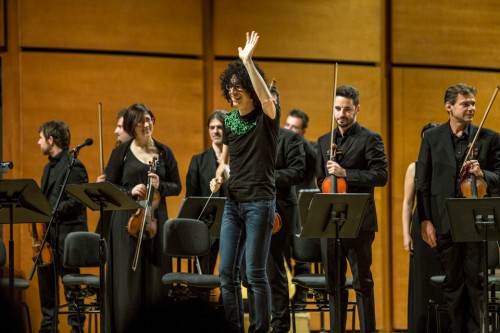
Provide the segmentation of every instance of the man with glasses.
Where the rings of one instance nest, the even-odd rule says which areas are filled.
[[[240,280],[240,271],[243,254],[246,260],[246,275],[248,282],[254,293],[254,305],[253,309],[255,326],[255,332],[268,332],[270,327],[271,295],[266,266],[275,214],[275,180],[274,176],[280,114],[279,106],[274,103],[262,71],[251,59],[260,36],[255,32],[247,33],[247,40],[244,48],[238,47],[240,61],[230,63],[221,76],[221,86],[224,97],[236,108],[225,116],[223,128],[223,146],[221,162],[215,176],[210,183],[211,192],[216,192],[223,182],[227,181],[228,190],[221,229],[219,274],[221,281],[222,296],[229,330],[233,332],[244,332],[243,316],[244,312]],[[229,166],[230,178],[225,172]]]

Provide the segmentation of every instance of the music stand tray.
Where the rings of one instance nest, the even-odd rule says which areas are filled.
[[[315,194],[320,193],[319,189],[301,189],[303,190],[299,190],[298,201],[298,203],[300,215],[301,226],[303,227],[305,225],[310,206],[312,199]]]
[[[86,206],[93,211],[99,211],[101,201],[103,204],[103,211],[116,210],[121,210],[142,208],[142,206],[129,196],[124,193],[116,186],[109,182],[100,182],[99,183],[67,184],[65,191],[80,201]]]
[[[206,223],[209,229],[210,237],[215,238],[220,238],[220,231],[224,206],[226,201],[226,197],[211,197],[209,201],[209,197],[188,197],[182,200],[177,217],[180,218],[185,218],[198,219]],[[201,211],[203,210],[203,214],[200,216]],[[205,209],[202,208],[206,205]]]
[[[364,214],[366,210],[369,197],[369,194],[350,193],[346,194],[317,193],[313,196],[302,232],[300,237],[315,238],[356,238],[358,234]],[[336,234],[336,226],[333,219],[339,219],[339,235]]]
[[[483,258],[481,265],[484,278],[487,279],[488,275],[487,263],[488,261],[488,241],[496,241],[500,240],[500,198],[483,198],[479,199],[475,198],[451,198],[446,200],[446,207],[448,215],[453,242],[482,242]],[[488,283],[483,283],[483,301],[481,305],[482,312],[481,317],[481,332],[488,332],[489,319],[488,304]]]
[[[52,207],[37,184],[33,179],[7,179],[0,181],[0,224],[19,223],[44,222],[48,222],[52,214]],[[13,221],[10,221],[9,209],[3,209],[11,206],[14,208]]]
[[[5,180],[0,180],[0,224],[10,224],[9,249],[9,295],[12,300],[14,287],[14,251],[13,228],[13,224],[21,223],[44,222],[49,222],[52,215],[52,207],[37,184],[33,179],[9,179]]]
[[[456,198],[451,199],[446,199],[446,206],[448,214],[452,236],[454,242],[478,242],[483,241],[483,229],[476,226],[476,218],[481,217],[485,222],[489,215],[492,223],[487,229],[487,241],[500,241],[500,198],[486,198],[478,199]]]

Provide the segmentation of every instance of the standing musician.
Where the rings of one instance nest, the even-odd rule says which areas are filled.
[[[193,156],[189,165],[188,172],[186,178],[186,197],[197,196],[208,197],[211,193],[210,189],[207,185],[213,177],[220,163],[222,155],[222,129],[224,117],[227,112],[223,110],[215,110],[209,117],[207,123],[209,134],[212,144],[211,148],[202,153]],[[219,239],[212,239],[210,251],[208,255],[208,269],[211,274],[214,272],[219,248]],[[224,197],[226,194],[225,185],[218,192],[213,194],[214,197]]]
[[[254,293],[255,332],[268,332],[270,327],[271,303],[271,295],[266,269],[267,260],[275,214],[275,179],[274,175],[280,115],[279,106],[274,103],[262,72],[252,60],[252,56],[260,36],[255,31],[246,35],[246,44],[244,48],[238,47],[240,61],[230,63],[221,76],[221,88],[224,96],[236,108],[224,117],[222,159],[214,179],[210,183],[211,192],[216,192],[225,179],[224,172],[230,166],[230,176],[228,180],[228,199],[225,205],[221,229],[219,274],[221,281],[222,296],[229,330],[233,332],[244,332],[243,316],[244,312],[240,280],[240,271],[243,254],[246,259],[246,275],[248,282]]]
[[[315,180],[316,172],[316,142],[307,140],[304,136],[308,127],[309,121],[309,117],[306,112],[299,109],[293,109],[288,114],[284,128],[288,129],[301,135],[303,143],[303,147],[305,152],[306,167],[303,180],[301,183],[295,186],[297,195],[297,198],[301,189],[316,189],[316,184]],[[307,289],[298,285],[296,285],[295,293],[293,297],[294,301],[294,306],[298,309],[304,309],[307,301]],[[294,276],[305,274],[309,274],[311,271],[311,264],[306,262],[295,262],[293,272]],[[294,243],[295,235],[292,235],[290,253],[286,253],[287,261],[291,268],[291,254]]]
[[[88,231],[86,207],[64,191],[61,198],[54,222],[58,224],[59,253],[57,262],[37,267],[38,283],[42,314],[42,320],[39,332],[56,332],[58,323],[58,319],[54,317],[56,302],[56,283],[59,283],[55,276],[62,276],[66,274],[79,274],[79,268],[67,268],[62,265],[62,258],[64,250],[64,242],[68,233],[76,231]],[[49,163],[44,167],[41,183],[42,191],[53,208],[58,198],[72,157],[68,153],[70,141],[70,131],[67,125],[62,121],[54,120],[45,123],[40,126],[38,144],[43,155],[48,155]],[[81,161],[77,159],[74,163],[67,184],[79,184],[89,182],[85,167]],[[76,315],[68,315],[68,323],[71,327],[71,332],[79,332],[78,319]],[[54,247],[56,236],[55,224],[50,230],[47,240]],[[68,292],[77,291],[80,287],[69,287],[64,284],[64,295],[69,303]],[[86,317],[81,316],[82,325]]]
[[[284,333],[290,331],[290,316],[288,279],[285,266],[285,256],[290,246],[290,236],[300,233],[300,216],[295,189],[295,185],[303,181],[305,169],[305,154],[303,148],[303,140],[300,135],[284,128],[280,128],[278,137],[275,175],[276,191],[276,206],[280,219],[281,224],[279,230],[275,224],[272,236],[267,264],[267,272],[271,288],[272,302],[272,314],[271,325],[273,333]],[[249,313],[250,323],[249,332],[253,332],[255,327],[253,312],[254,294],[252,289],[248,287]],[[270,90],[275,102],[278,103],[278,99],[274,96],[279,96],[276,86],[272,86]],[[245,267],[242,271],[243,281],[246,282]]]
[[[136,270],[131,269],[135,256],[138,239],[127,231],[128,222],[135,210],[114,211],[111,220],[109,239],[109,253],[107,265],[106,288],[106,332],[124,332],[130,320],[134,320],[139,311],[167,296],[167,290],[161,281],[162,276],[171,270],[171,263],[169,258],[162,253],[161,230],[168,217],[165,196],[177,195],[182,191],[177,164],[173,151],[168,147],[152,138],[155,121],[152,111],[142,104],[133,104],[125,111],[123,128],[133,139],[121,144],[112,151],[107,167],[106,180],[114,184],[135,199],[145,198],[148,182],[159,194],[158,209],[153,212],[157,222],[157,235],[152,223],[147,224],[146,230],[149,237],[142,240]],[[157,158],[156,172],[148,172],[151,168],[150,163]]]
[[[418,161],[417,176],[417,206],[423,240],[436,250],[443,270],[446,276],[443,287],[448,306],[453,333],[464,332],[472,333],[480,331],[480,306],[482,298],[482,282],[480,265],[483,256],[481,242],[453,242],[450,230],[450,224],[446,213],[445,202],[446,198],[462,197],[459,181],[459,173],[465,162],[470,173],[485,181],[490,192],[498,189],[500,181],[500,142],[498,133],[488,129],[482,129],[473,148],[474,155],[472,161],[464,161],[469,146],[478,131],[478,127],[472,124],[475,113],[475,102],[476,89],[466,84],[460,83],[447,88],[444,98],[444,106],[449,115],[449,121],[426,132],[421,144]]]
[[[359,96],[358,90],[352,86],[345,85],[337,88],[334,103],[334,116],[337,126],[333,134],[333,142],[331,142],[331,133],[327,133],[318,139],[317,153],[317,174],[319,188],[330,175],[345,179],[348,193],[369,193],[370,197],[360,229],[358,237],[354,239],[342,239],[340,249],[341,267],[335,267],[335,239],[321,239],[322,246],[323,264],[326,274],[327,289],[330,295],[330,319],[332,331],[334,327],[334,303],[333,294],[336,283],[340,283],[341,289],[341,331],[345,331],[348,291],[345,287],[347,264],[347,259],[353,273],[353,285],[356,295],[361,332],[375,332],[376,328],[372,273],[370,269],[372,261],[372,251],[371,246],[378,228],[374,198],[374,186],[385,186],[387,179],[387,162],[383,144],[380,135],[360,125],[356,118],[360,111]],[[333,143],[343,154],[337,154],[337,162],[329,160]],[[335,273],[336,269],[340,269],[341,282],[335,281]]]

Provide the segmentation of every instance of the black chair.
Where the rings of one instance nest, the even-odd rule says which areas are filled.
[[[292,278],[292,283],[300,286],[308,290],[307,296],[308,300],[303,308],[298,306],[293,297],[291,301],[292,324],[293,332],[296,333],[296,323],[295,312],[319,312],[321,316],[321,323],[320,332],[324,332],[324,313],[330,311],[328,293],[326,289],[326,278],[321,266],[322,259],[321,252],[321,247],[319,239],[293,237],[292,257],[295,261],[311,263],[313,267],[311,273],[305,274],[297,275]],[[355,329],[356,307],[356,302],[349,302],[347,311],[352,313],[352,326],[351,330],[353,333]],[[353,288],[352,284],[353,282],[352,278],[347,278],[345,286],[349,289]],[[315,305],[315,308],[306,308],[310,304]]]
[[[209,302],[212,290],[220,287],[220,280],[218,275],[208,274],[204,274],[199,263],[198,257],[208,254],[210,247],[210,238],[208,226],[203,222],[198,220],[185,218],[174,218],[169,220],[164,224],[163,235],[163,250],[166,255],[187,262],[188,271],[183,271],[181,263],[177,265],[177,271],[165,274],[162,278],[163,284],[171,286],[169,294],[173,301],[183,301],[194,298],[203,300]],[[197,272],[190,266],[196,262]]]
[[[500,304],[495,294],[495,286],[500,284],[500,277],[495,276],[495,269],[500,266],[499,244],[495,241],[489,241],[488,244],[488,264],[487,264],[489,272],[488,277],[488,284],[490,291],[490,296],[488,302],[488,310],[490,314],[490,324],[493,332],[497,332],[497,328],[500,328]],[[448,313],[448,305],[444,302],[437,302],[432,299],[428,301],[427,314],[427,332],[431,332],[431,316],[434,315],[436,324],[435,331],[436,333],[440,333],[442,324],[441,321],[441,316]],[[435,286],[441,288],[445,279],[445,275],[438,275],[430,277],[430,282]]]
[[[14,291],[23,293],[22,292],[28,289],[30,285],[29,280],[24,279],[20,278],[14,278],[13,284],[14,288]],[[4,267],[6,263],[6,250],[4,242],[2,238],[0,238],[0,267]],[[20,303],[21,307],[25,310],[26,318],[26,322],[28,330],[31,333],[32,329],[29,308],[26,302],[22,301]],[[9,286],[9,277],[4,277],[0,275],[0,288],[7,293]]]
[[[103,291],[100,290],[100,276],[93,274],[67,274],[62,277],[63,286],[78,286],[81,288],[68,292],[67,298],[72,301],[59,307],[63,308],[67,308],[67,311],[59,311],[59,314],[76,314],[79,321],[80,332],[83,332],[81,316],[89,315],[88,331],[90,332],[92,327],[92,316],[95,320],[95,332],[98,332],[98,319],[102,306],[102,295]],[[64,246],[63,265],[69,268],[98,267],[100,263],[99,250],[99,246],[100,238],[99,234],[91,232],[73,232],[68,234],[65,240]],[[104,265],[107,255],[107,246],[104,246]]]

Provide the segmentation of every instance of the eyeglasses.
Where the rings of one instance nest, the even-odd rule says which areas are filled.
[[[148,118],[146,118],[139,122],[138,123],[136,126],[139,127],[143,127],[146,123],[150,124],[154,124],[154,118],[146,117]]]
[[[237,85],[229,84],[224,87],[229,91],[233,88],[234,89],[237,91],[243,91],[243,87],[241,85],[235,84]]]

